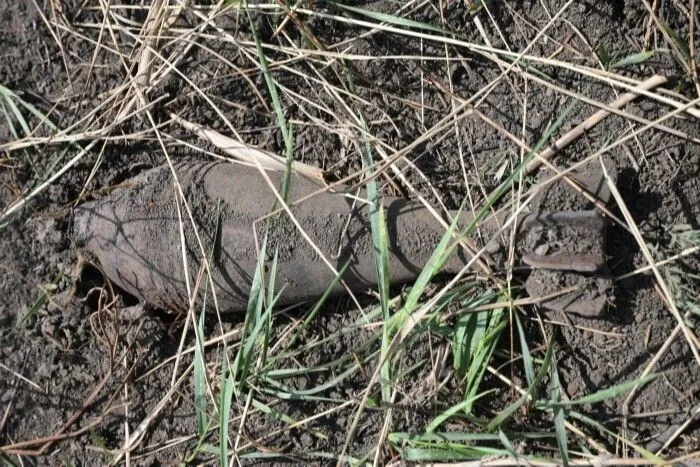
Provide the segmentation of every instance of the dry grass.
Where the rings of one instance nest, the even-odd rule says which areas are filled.
[[[73,76],[63,44],[68,39],[90,44],[94,53],[84,61],[91,71],[107,57],[120,63],[124,82],[98,96],[83,96],[95,105],[66,129],[52,128],[50,135],[38,135],[42,116],[15,111],[22,97],[7,90],[0,108],[16,130],[13,140],[0,146],[10,157],[32,148],[67,147],[71,149],[38,185],[26,188],[0,215],[2,222],[26,213],[26,205],[83,160],[96,161],[80,195],[85,197],[110,145],[156,140],[159,160],[170,164],[181,223],[184,270],[188,271],[184,238],[185,225],[195,222],[172,164],[173,148],[184,147],[210,158],[212,142],[222,153],[265,170],[296,170],[323,179],[323,170],[340,169],[339,182],[328,182],[319,193],[340,183],[367,187],[372,205],[372,191],[394,186],[421,201],[445,227],[445,241],[412,290],[402,297],[391,297],[385,277],[377,307],[364,307],[355,299],[358,317],[327,338],[332,339],[361,330],[372,336],[351,355],[315,367],[285,366],[322,344],[301,339],[323,309],[323,303],[285,321],[275,319],[274,294],[262,279],[255,283],[246,320],[229,331],[214,301],[217,335],[205,337],[195,296],[209,281],[209,255],[199,239],[201,276],[187,278],[190,302],[177,353],[134,381],[125,379],[100,418],[120,409],[127,419],[133,385],[161,367],[173,368],[169,389],[136,427],[123,424],[122,446],[106,448],[109,463],[130,463],[163,450],[182,453],[182,460],[234,464],[247,459],[268,460],[284,456],[285,446],[274,445],[280,434],[298,429],[323,439],[313,421],[351,415],[344,443],[331,451],[308,453],[316,462],[373,463],[482,459],[481,465],[511,465],[515,462],[617,465],[634,464],[640,454],[650,463],[661,462],[666,449],[693,422],[699,411],[694,406],[657,452],[648,452],[627,433],[630,405],[672,343],[682,338],[700,366],[700,343],[681,306],[668,269],[678,260],[697,254],[700,244],[685,244],[675,249],[652,251],[623,197],[610,181],[620,219],[605,211],[632,235],[647,264],[616,279],[651,273],[659,294],[677,325],[664,344],[627,383],[615,384],[596,393],[570,399],[552,382],[559,381],[555,329],[572,324],[537,318],[526,334],[521,324],[538,298],[518,297],[511,270],[504,276],[494,272],[468,237],[449,227],[445,183],[459,184],[466,210],[486,216],[498,207],[511,213],[501,232],[506,232],[538,191],[575,170],[627,145],[642,147],[641,139],[654,132],[698,145],[698,137],[678,129],[677,121],[700,119],[700,89],[693,31],[697,29],[698,7],[695,1],[681,9],[691,31],[686,44],[659,15],[658,2],[645,2],[649,50],[668,49],[698,93],[692,96],[660,88],[666,77],[634,78],[625,69],[606,66],[590,43],[568,40],[563,31],[585,38],[567,19],[576,2],[568,0],[537,25],[505,6],[525,46],[512,45],[487,3],[460,1],[468,25],[476,28],[483,43],[451,31],[442,10],[447,2],[405,2],[388,14],[352,7],[312,8],[310,2],[255,4],[223,1],[213,7],[159,0],[146,7],[91,1],[81,7],[91,12],[84,21],[69,21],[56,0],[44,20],[64,56],[67,75]],[[428,377],[421,398],[437,414],[431,430],[409,437],[392,430],[406,385],[406,354],[423,341],[431,342]],[[581,104],[586,120],[566,121],[574,129],[535,143],[527,132],[532,87]],[[357,90],[363,65],[371,61],[395,68],[410,62],[420,70],[421,92],[402,95],[381,88]],[[142,441],[189,384],[198,421],[191,434],[147,447]],[[293,137],[310,127],[342,145],[342,155],[332,155],[324,168],[293,159],[296,155]],[[551,158],[611,115],[624,121],[623,131],[609,132],[572,165],[560,166]],[[462,128],[473,124],[487,126],[509,146],[488,175],[478,148],[464,138]],[[470,266],[435,290],[428,286],[453,236],[474,256]],[[612,399],[627,392],[621,431],[616,432],[576,411],[580,405]],[[439,180],[420,163],[430,149],[451,138],[459,172],[449,180]],[[283,139],[284,157],[250,144],[266,132],[241,125],[231,115],[260,114]],[[469,68],[475,57],[493,76],[472,92],[453,82],[452,66]],[[361,42],[379,36],[422,46],[404,55],[364,54]],[[322,401],[331,406],[299,421],[275,409],[277,402],[294,396],[304,402]],[[358,429],[368,411],[381,410],[381,429],[370,451],[357,453]],[[590,88],[612,89],[613,100],[604,102],[578,89],[569,89],[547,75],[552,70],[588,80]],[[66,427],[52,437],[2,447],[6,456],[43,453],[51,442],[84,432],[65,433]],[[277,213],[285,213],[330,269],[334,268],[295,219],[290,207],[305,200],[290,200],[267,179],[279,200]],[[491,100],[510,101],[521,113],[520,129],[494,121]],[[402,122],[378,102],[397,102],[424,126],[419,134],[404,135]],[[290,375],[325,373],[329,382],[304,391],[295,391],[285,384]],[[277,420],[283,426],[255,439],[245,429],[255,416]],[[357,34],[330,42],[313,27],[314,22],[356,30]],[[135,358],[126,342],[117,342],[111,359],[130,373]],[[195,101],[218,119],[211,128],[180,116],[191,112]],[[355,378],[366,385],[353,396],[338,400],[325,394]],[[663,110],[648,118],[625,105],[639,96]],[[460,342],[470,348],[464,368],[450,368],[446,360]],[[462,389],[471,384],[458,404],[449,408],[439,403],[445,387]],[[511,396],[488,413],[472,410],[475,399]],[[215,83],[232,80],[250,100],[220,94]],[[248,33],[263,16],[277,27],[262,37]],[[641,171],[651,163],[643,151],[632,151],[631,166]],[[378,247],[386,231],[379,212],[371,228]],[[443,20],[428,24],[408,19],[427,9]],[[537,430],[527,429],[527,413],[550,424]],[[194,55],[208,66],[204,73],[183,64]],[[167,95],[162,84],[175,81],[183,92],[180,96]],[[512,337],[510,348],[498,348],[507,329]],[[545,168],[537,180],[527,176],[542,164]],[[490,374],[491,393],[478,385]],[[440,105],[442,118],[428,118]],[[630,56],[642,51],[627,47]],[[379,271],[384,258],[377,253]]]

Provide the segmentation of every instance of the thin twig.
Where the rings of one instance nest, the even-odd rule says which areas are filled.
[[[586,132],[595,126],[611,113],[609,111],[601,109],[596,112],[564,135],[545,150],[540,153],[540,157],[533,160],[526,165],[525,172],[530,173],[538,168],[542,164],[542,160],[547,160],[551,159],[553,155],[570,144]],[[634,91],[628,92],[622,95],[610,103],[607,107],[618,109],[624,106],[633,100],[639,95],[638,90],[643,90],[647,91],[664,83],[668,80],[664,77],[659,75],[655,75],[641,83]]]

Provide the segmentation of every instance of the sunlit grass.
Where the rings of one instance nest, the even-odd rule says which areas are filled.
[[[556,463],[591,462],[618,454],[610,447],[618,442],[624,455],[638,455],[653,464],[664,460],[600,420],[592,419],[587,408],[636,392],[660,375],[650,370],[573,399],[564,390],[559,362],[564,354],[554,325],[527,326],[533,309],[514,305],[522,290],[506,286],[500,275],[465,269],[460,280],[437,280],[447,259],[471,237],[494,209],[518,207],[549,180],[530,175],[527,166],[559,138],[567,127],[576,125],[577,102],[608,111],[630,124],[630,132],[590,142],[589,162],[649,130],[691,141],[698,138],[671,127],[675,118],[698,119],[697,97],[645,89],[646,99],[671,109],[651,121],[585,95],[579,89],[563,89],[554,77],[563,72],[625,93],[640,85],[629,73],[670,55],[685,71],[685,81],[698,85],[691,45],[654,13],[650,17],[664,43],[612,57],[603,44],[591,54],[603,67],[562,54],[537,55],[538,39],[570,45],[550,28],[572,5],[552,12],[526,47],[514,52],[509,46],[477,42],[465,31],[451,31],[448,24],[412,19],[413,4],[396,2],[395,14],[332,2],[284,4],[231,1],[217,9],[192,8],[186,21],[176,21],[180,13],[149,10],[160,21],[140,30],[122,19],[120,5],[100,5],[110,31],[117,31],[151,54],[148,64],[125,63],[127,69],[158,69],[160,78],[184,79],[182,61],[192,48],[217,64],[233,79],[257,86],[250,99],[263,99],[272,134],[281,136],[286,169],[280,197],[287,201],[297,150],[295,136],[310,126],[339,141],[344,155],[328,162],[349,171],[339,175],[358,187],[367,205],[377,281],[376,301],[364,300],[361,311],[346,305],[348,316],[333,332],[318,334],[324,314],[341,305],[329,299],[345,268],[318,301],[282,311],[278,305],[277,252],[262,246],[244,318],[234,325],[235,337],[225,337],[220,321],[221,341],[209,342],[205,334],[222,315],[210,313],[214,297],[207,296],[207,308],[193,310],[192,332],[184,331],[193,366],[177,373],[190,385],[194,420],[184,460],[232,465],[244,458],[257,461],[290,460],[381,465],[390,461],[425,463],[494,459]],[[0,112],[13,140],[1,148],[36,169],[38,182],[21,193],[41,193],[45,182],[70,169],[73,163],[37,161],[32,147],[63,143],[71,152],[80,143],[124,143],[131,139],[108,126],[116,119],[106,109],[91,123],[64,134],[19,92],[0,86]],[[446,226],[444,235],[415,281],[399,291],[393,287],[388,265],[391,242],[382,203],[382,180],[388,180],[412,194],[431,198],[431,206]],[[452,224],[444,220],[443,181],[428,175],[413,160],[438,157],[439,143],[461,129],[470,118],[489,126],[505,141],[479,166],[460,148],[447,156],[458,158],[465,175],[458,188],[468,194]],[[513,106],[532,98],[512,83],[536,83],[567,102],[531,145],[525,135],[516,135],[478,113],[495,88],[509,80]],[[663,267],[658,283],[668,285],[669,306],[682,312],[679,330],[690,328],[690,316],[700,314],[696,293],[700,276],[653,258],[641,273]],[[127,102],[151,137],[208,154],[210,149],[168,134],[167,124],[143,118],[150,105],[161,104],[155,97],[156,86],[146,92],[130,78],[104,102]],[[405,95],[386,92],[379,83],[363,83],[372,93],[358,90],[363,64],[375,60],[390,66],[413,63],[422,77],[420,90],[408,89]],[[208,82],[188,82],[187,99],[201,98],[226,128],[242,129],[225,118],[231,108],[252,110],[258,102],[239,102],[238,96],[217,96]],[[398,56],[362,55],[351,48],[352,41],[379,36],[399,42],[418,42],[432,46]],[[699,252],[698,232],[688,225],[669,229],[670,245],[652,250],[656,256],[681,260]],[[469,93],[452,84],[452,66],[465,59],[496,70],[496,77]],[[284,434],[302,432],[321,446],[333,434],[318,420],[342,420],[344,445],[300,452],[293,446],[277,444]],[[426,415],[410,434],[396,428],[406,390],[415,380],[430,381],[417,396]],[[439,105],[424,98],[428,88],[452,109],[432,126],[426,119],[423,134],[403,135],[402,118],[421,118]],[[310,25],[316,23],[354,28],[358,37],[321,44]],[[242,67],[226,62],[211,44],[228,46],[245,59]],[[360,450],[363,423],[378,412],[369,449]],[[52,295],[47,289],[19,319],[23,322],[43,308]],[[409,111],[399,116],[389,116],[381,103],[400,99]],[[491,8],[487,2],[457,2],[467,16]],[[286,410],[292,402],[325,408],[308,410],[302,419]],[[275,428],[254,438],[247,431],[262,418]],[[114,451],[114,459],[139,447],[140,438]],[[103,25],[80,24],[80,35],[103,30]],[[224,14],[241,30],[216,25]],[[52,141],[36,134],[38,127],[60,136]],[[301,80],[304,89],[291,88],[285,74]],[[147,54],[118,53],[118,60],[134,60]],[[259,32],[258,19],[265,17],[273,31]],[[469,225],[458,225],[462,213],[471,213]],[[325,352],[345,342],[342,354]],[[450,88],[438,82],[446,69]],[[2,220],[18,210],[3,207]],[[175,375],[166,402],[176,392]],[[157,413],[138,427],[149,428]],[[393,131],[399,136],[395,141],[385,135]],[[634,239],[644,250],[642,234]],[[549,167],[551,177],[563,169]],[[299,380],[315,382],[301,387]]]

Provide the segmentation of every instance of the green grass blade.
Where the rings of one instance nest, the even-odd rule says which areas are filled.
[[[11,115],[10,116],[10,111],[7,107],[3,100],[0,100],[0,112],[4,115],[7,127],[12,135],[12,138],[16,140],[20,138],[20,137],[15,128],[14,121]]]
[[[63,274],[59,273],[53,280],[50,288],[46,288],[40,296],[32,305],[27,311],[20,316],[15,325],[16,329],[21,326],[29,319],[37,314],[42,308],[46,303],[48,303],[52,295],[52,290],[54,290],[59,283],[64,277]]]
[[[470,398],[468,398],[453,406],[446,410],[436,417],[429,423],[425,429],[426,433],[432,433],[441,425],[446,421],[455,415],[466,410],[469,407],[477,400],[490,394],[497,392],[496,388],[490,390]]]
[[[665,52],[669,52],[669,50],[664,48],[654,49],[655,50],[644,51],[630,55],[610,65],[610,68],[620,68],[632,65],[635,65],[643,63],[647,61],[654,56],[659,53]]]
[[[287,388],[276,379],[267,377],[261,377],[269,386],[281,390],[290,396],[285,398],[290,398],[302,399],[306,397],[321,393],[339,384],[344,380],[358,371],[362,367],[358,363],[349,367],[322,384],[309,389],[299,390],[292,390]],[[311,369],[301,369],[304,370],[301,374],[309,374]]]
[[[503,430],[499,429],[498,432],[498,438],[500,442],[513,458],[517,459],[519,457],[512,443],[508,437]]]
[[[250,374],[252,363],[256,356],[260,356],[259,360],[260,364],[264,363],[265,354],[268,347],[269,326],[273,308],[271,303],[270,306],[266,307],[265,311],[255,323],[250,332],[245,337],[240,349],[244,365],[239,373],[237,373],[238,381],[244,382]]]
[[[598,403],[618,396],[627,392],[639,386],[641,386],[661,376],[661,373],[652,373],[642,378],[618,384],[598,391],[592,394],[570,401],[561,401],[557,403],[549,403],[545,404],[550,408],[559,407],[569,407],[573,406]]]
[[[204,360],[202,338],[204,335],[204,309],[200,314],[197,332],[195,336],[194,369],[193,367],[194,387],[194,397],[197,434],[201,439],[205,434],[206,430],[209,423],[206,411],[207,402],[206,387],[206,366]]]
[[[387,439],[392,443],[399,445],[404,442],[421,443],[440,442],[465,443],[474,443],[480,441],[499,441],[499,434],[495,433],[452,432],[439,432],[420,434],[401,432],[394,432],[389,434]],[[513,432],[508,434],[510,439],[519,440],[540,440],[553,439],[555,435],[545,432]]]
[[[486,447],[461,445],[448,443],[436,443],[428,447],[408,447],[401,449],[402,461],[416,463],[429,463],[438,462],[457,461],[480,460],[487,456],[509,457],[508,450]]]
[[[226,366],[226,368],[222,368],[222,376],[220,397],[219,430],[219,465],[224,466],[228,465],[228,429],[229,425],[234,386],[234,379],[230,367]],[[225,365],[228,360],[224,354],[221,360]]]
[[[334,464],[347,465],[358,467],[362,466],[369,467],[373,464],[367,462],[363,459],[347,455],[340,455],[337,453],[311,451],[306,452],[302,455],[297,454],[293,456],[289,456],[281,453],[269,452],[258,452],[246,453],[239,456],[242,459],[250,459],[262,461],[262,465],[267,465],[272,464],[271,460],[280,460],[282,465],[286,465],[290,461],[290,457],[294,459],[295,463],[298,463],[300,459],[315,465],[317,460],[320,459],[327,462],[318,463],[321,465],[332,465]]]
[[[569,463],[568,446],[568,440],[565,422],[565,412],[563,407],[556,407],[554,410],[554,425],[557,442],[563,465],[567,467]],[[562,398],[562,390],[560,380],[558,375],[557,360],[553,354],[553,362],[550,368],[550,400],[554,403],[558,403]]]
[[[598,58],[604,67],[608,67],[612,61],[612,58],[608,52],[607,49],[604,45],[600,45],[596,50],[596,55],[597,53]]]
[[[389,253],[388,248],[389,242],[384,209],[383,205],[380,205],[378,220],[378,233],[379,253],[377,259],[380,298],[383,320],[385,324],[382,328],[382,341],[380,355],[383,362],[381,370],[381,389],[383,402],[387,405],[391,403],[391,360],[386,358],[389,350],[391,338],[389,322],[390,322],[389,301],[389,286],[390,280],[388,262]]]
[[[380,369],[382,398],[384,402],[388,404],[391,398],[390,374],[391,362],[384,360],[389,348],[392,335],[389,326],[390,319],[389,308],[389,294],[390,276],[388,264],[389,258],[389,242],[385,216],[383,205],[378,192],[376,181],[372,177],[366,184],[366,194],[370,205],[369,218],[377,276],[377,282],[379,290],[380,302],[384,324],[382,329],[381,359],[384,363]],[[364,170],[368,177],[372,172],[375,163],[372,158],[372,149],[369,143],[363,145],[361,153]],[[363,128],[367,129],[366,122],[360,113],[358,117]]]
[[[455,324],[452,346],[453,358],[453,366],[459,376],[463,377],[467,374],[471,358],[470,343],[472,338],[476,338],[480,339],[484,331],[482,327],[478,324],[483,319],[483,315],[478,314],[463,314],[457,317]]]
[[[258,262],[251,285],[251,289],[245,318],[243,327],[241,344],[233,364],[234,376],[234,381],[244,381],[251,364],[252,354],[251,350],[255,342],[250,339],[252,331],[261,320],[265,291],[263,286],[264,270],[264,260],[266,256],[267,235],[266,235],[259,255]]]
[[[28,124],[24,116],[15,103],[15,99],[11,98],[6,98],[7,105],[14,116],[14,120],[19,124],[23,131],[25,136],[32,134]],[[13,97],[17,97],[13,92],[12,94]]]
[[[687,43],[681,39],[678,33],[666,22],[660,21],[661,26],[667,34],[674,47],[677,51],[679,55],[678,59],[685,67],[689,66],[691,61],[691,57],[690,50]]]
[[[252,397],[251,403],[254,408],[264,414],[272,418],[280,421],[288,425],[298,425],[298,421],[292,417],[282,412],[275,409],[269,405],[262,402]],[[300,427],[299,428],[304,430],[316,437],[323,440],[328,440],[325,434],[319,430]]]
[[[504,422],[514,414],[519,407],[526,403],[531,395],[536,394],[539,383],[547,373],[551,362],[554,349],[554,340],[550,337],[548,347],[542,364],[535,378],[534,384],[530,387],[526,393],[513,403],[497,414],[492,421],[487,424],[486,431],[492,431],[496,428],[501,426]]]
[[[534,363],[520,318],[517,312],[514,314],[523,360],[525,374],[528,387],[532,386],[535,378]]]
[[[432,24],[413,20],[399,16],[365,9],[351,6],[336,2],[330,1],[333,5],[350,12],[358,14],[379,22],[390,24],[404,28],[412,28],[439,33],[440,35],[457,37],[458,34]]]
[[[294,331],[286,347],[289,348],[293,348],[308,327],[313,321],[320,311],[328,298],[342,278],[351,260],[349,260],[338,270],[338,274],[327,287],[323,295],[316,301],[311,310],[306,314],[301,323]]]
[[[615,439],[621,443],[633,449],[649,462],[655,464],[666,464],[665,460],[651,452],[614,432],[610,430],[598,421],[573,410],[569,412],[569,416],[582,422]]]
[[[277,86],[271,73],[267,59],[254,22],[245,1],[244,5],[257,51],[261,69],[270,95],[277,119],[278,123],[285,145],[286,168],[280,191],[282,198],[286,202],[289,193],[289,189],[293,159],[293,139],[291,123],[287,121],[282,106]]]
[[[46,115],[33,105],[21,98],[21,96],[9,89],[1,85],[0,86],[0,94],[8,101],[12,100],[17,102],[29,112],[40,120],[40,123],[45,125],[53,130],[59,129]],[[21,120],[24,120],[23,116]]]
[[[278,299],[283,292],[284,285],[277,294],[275,294],[276,286],[275,287],[278,268],[279,253],[279,249],[276,248],[272,263],[268,277],[266,311],[260,321],[258,335],[255,339],[262,344],[259,347],[260,358],[258,364],[260,368],[264,368],[266,363],[268,349],[269,347],[270,331],[272,324],[272,311]]]
[[[405,299],[404,307],[395,315],[392,325],[394,329],[399,328],[403,325],[403,321],[417,308],[420,299],[429,283],[442,268],[452,252],[452,248],[449,248],[456,228],[459,213],[454,217],[454,221],[445,233],[433,252],[430,258],[411,288]]]
[[[467,336],[469,343],[462,343],[460,347],[469,349],[467,372],[463,376],[466,381],[465,390],[465,400],[474,400],[481,384],[488,364],[498,344],[501,334],[507,323],[507,315],[502,308],[494,310],[468,314],[473,324],[471,328],[473,333]],[[473,403],[465,405],[465,413],[471,416]]]

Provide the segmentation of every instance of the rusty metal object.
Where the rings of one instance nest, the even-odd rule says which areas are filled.
[[[202,250],[206,252],[219,306],[222,310],[237,311],[245,309],[257,261],[264,223],[254,223],[267,215],[276,202],[274,193],[258,170],[244,165],[221,162],[176,164],[175,169],[193,217],[199,240],[184,208],[179,221],[176,193],[169,167],[163,166],[147,171],[131,180],[128,188],[115,191],[104,198],[83,204],[75,210],[75,234],[77,243],[96,257],[106,275],[117,285],[139,298],[160,307],[181,311],[188,307],[181,239],[184,243],[190,281],[194,283],[202,264]],[[292,222],[278,219],[268,233],[268,252],[279,251],[279,264],[275,283],[279,297],[278,304],[288,304],[315,299],[324,293],[335,277],[335,271],[347,264],[342,280],[350,290],[365,291],[376,286],[376,268],[366,203],[345,192],[326,192],[292,206],[291,211],[298,223],[317,248],[313,249]],[[525,216],[518,226],[518,252],[531,267],[584,278],[579,273],[598,272],[603,261],[604,221],[596,212],[535,212]],[[422,204],[400,198],[386,196],[383,200],[389,236],[389,272],[393,284],[407,283],[417,278],[444,234],[444,229]],[[572,300],[579,305],[564,305],[559,301],[545,301],[542,306],[590,315],[601,314],[605,304],[598,299],[582,307],[582,298]],[[289,199],[295,201],[320,189],[318,184],[300,175],[292,175]],[[445,273],[457,273],[471,257],[466,251],[456,250],[444,267]],[[535,286],[528,281],[527,289],[531,295],[549,293],[552,284],[541,281]],[[273,184],[280,187],[282,173],[266,172]],[[331,292],[342,293],[346,288],[338,283]],[[319,256],[319,250],[331,264],[325,264]],[[572,247],[572,237],[580,239]],[[543,275],[535,271],[530,277]]]
[[[115,283],[130,293],[160,307],[178,310],[186,309],[188,303],[175,192],[169,167],[163,166],[145,172],[131,181],[129,189],[120,190],[103,199],[86,203],[75,210],[75,231],[78,244],[97,257],[106,275]],[[212,277],[220,308],[228,310],[245,310],[259,252],[254,223],[268,214],[276,201],[275,195],[257,169],[237,164],[214,162],[178,164],[175,169],[191,210],[205,252],[212,252],[210,260]],[[347,263],[343,279],[350,289],[365,292],[376,285],[376,270],[366,204],[342,193],[325,193],[293,206],[291,211],[308,236],[337,271]],[[427,262],[444,233],[444,229],[420,203],[387,196],[383,201],[390,241],[389,269],[393,283],[404,283],[415,279]],[[280,251],[276,283],[280,295],[278,303],[286,304],[315,299],[324,293],[336,275],[309,244],[291,221],[287,220],[269,230],[267,252]],[[182,214],[189,278],[196,278],[202,262],[201,249],[190,221]],[[289,200],[297,200],[320,189],[318,184],[300,175],[292,175]],[[464,264],[458,252],[446,264],[447,272],[456,272]],[[281,172],[267,172],[273,183],[279,188],[282,178]],[[258,223],[257,238],[262,241],[264,223]],[[338,293],[346,290],[339,283],[332,291]]]

